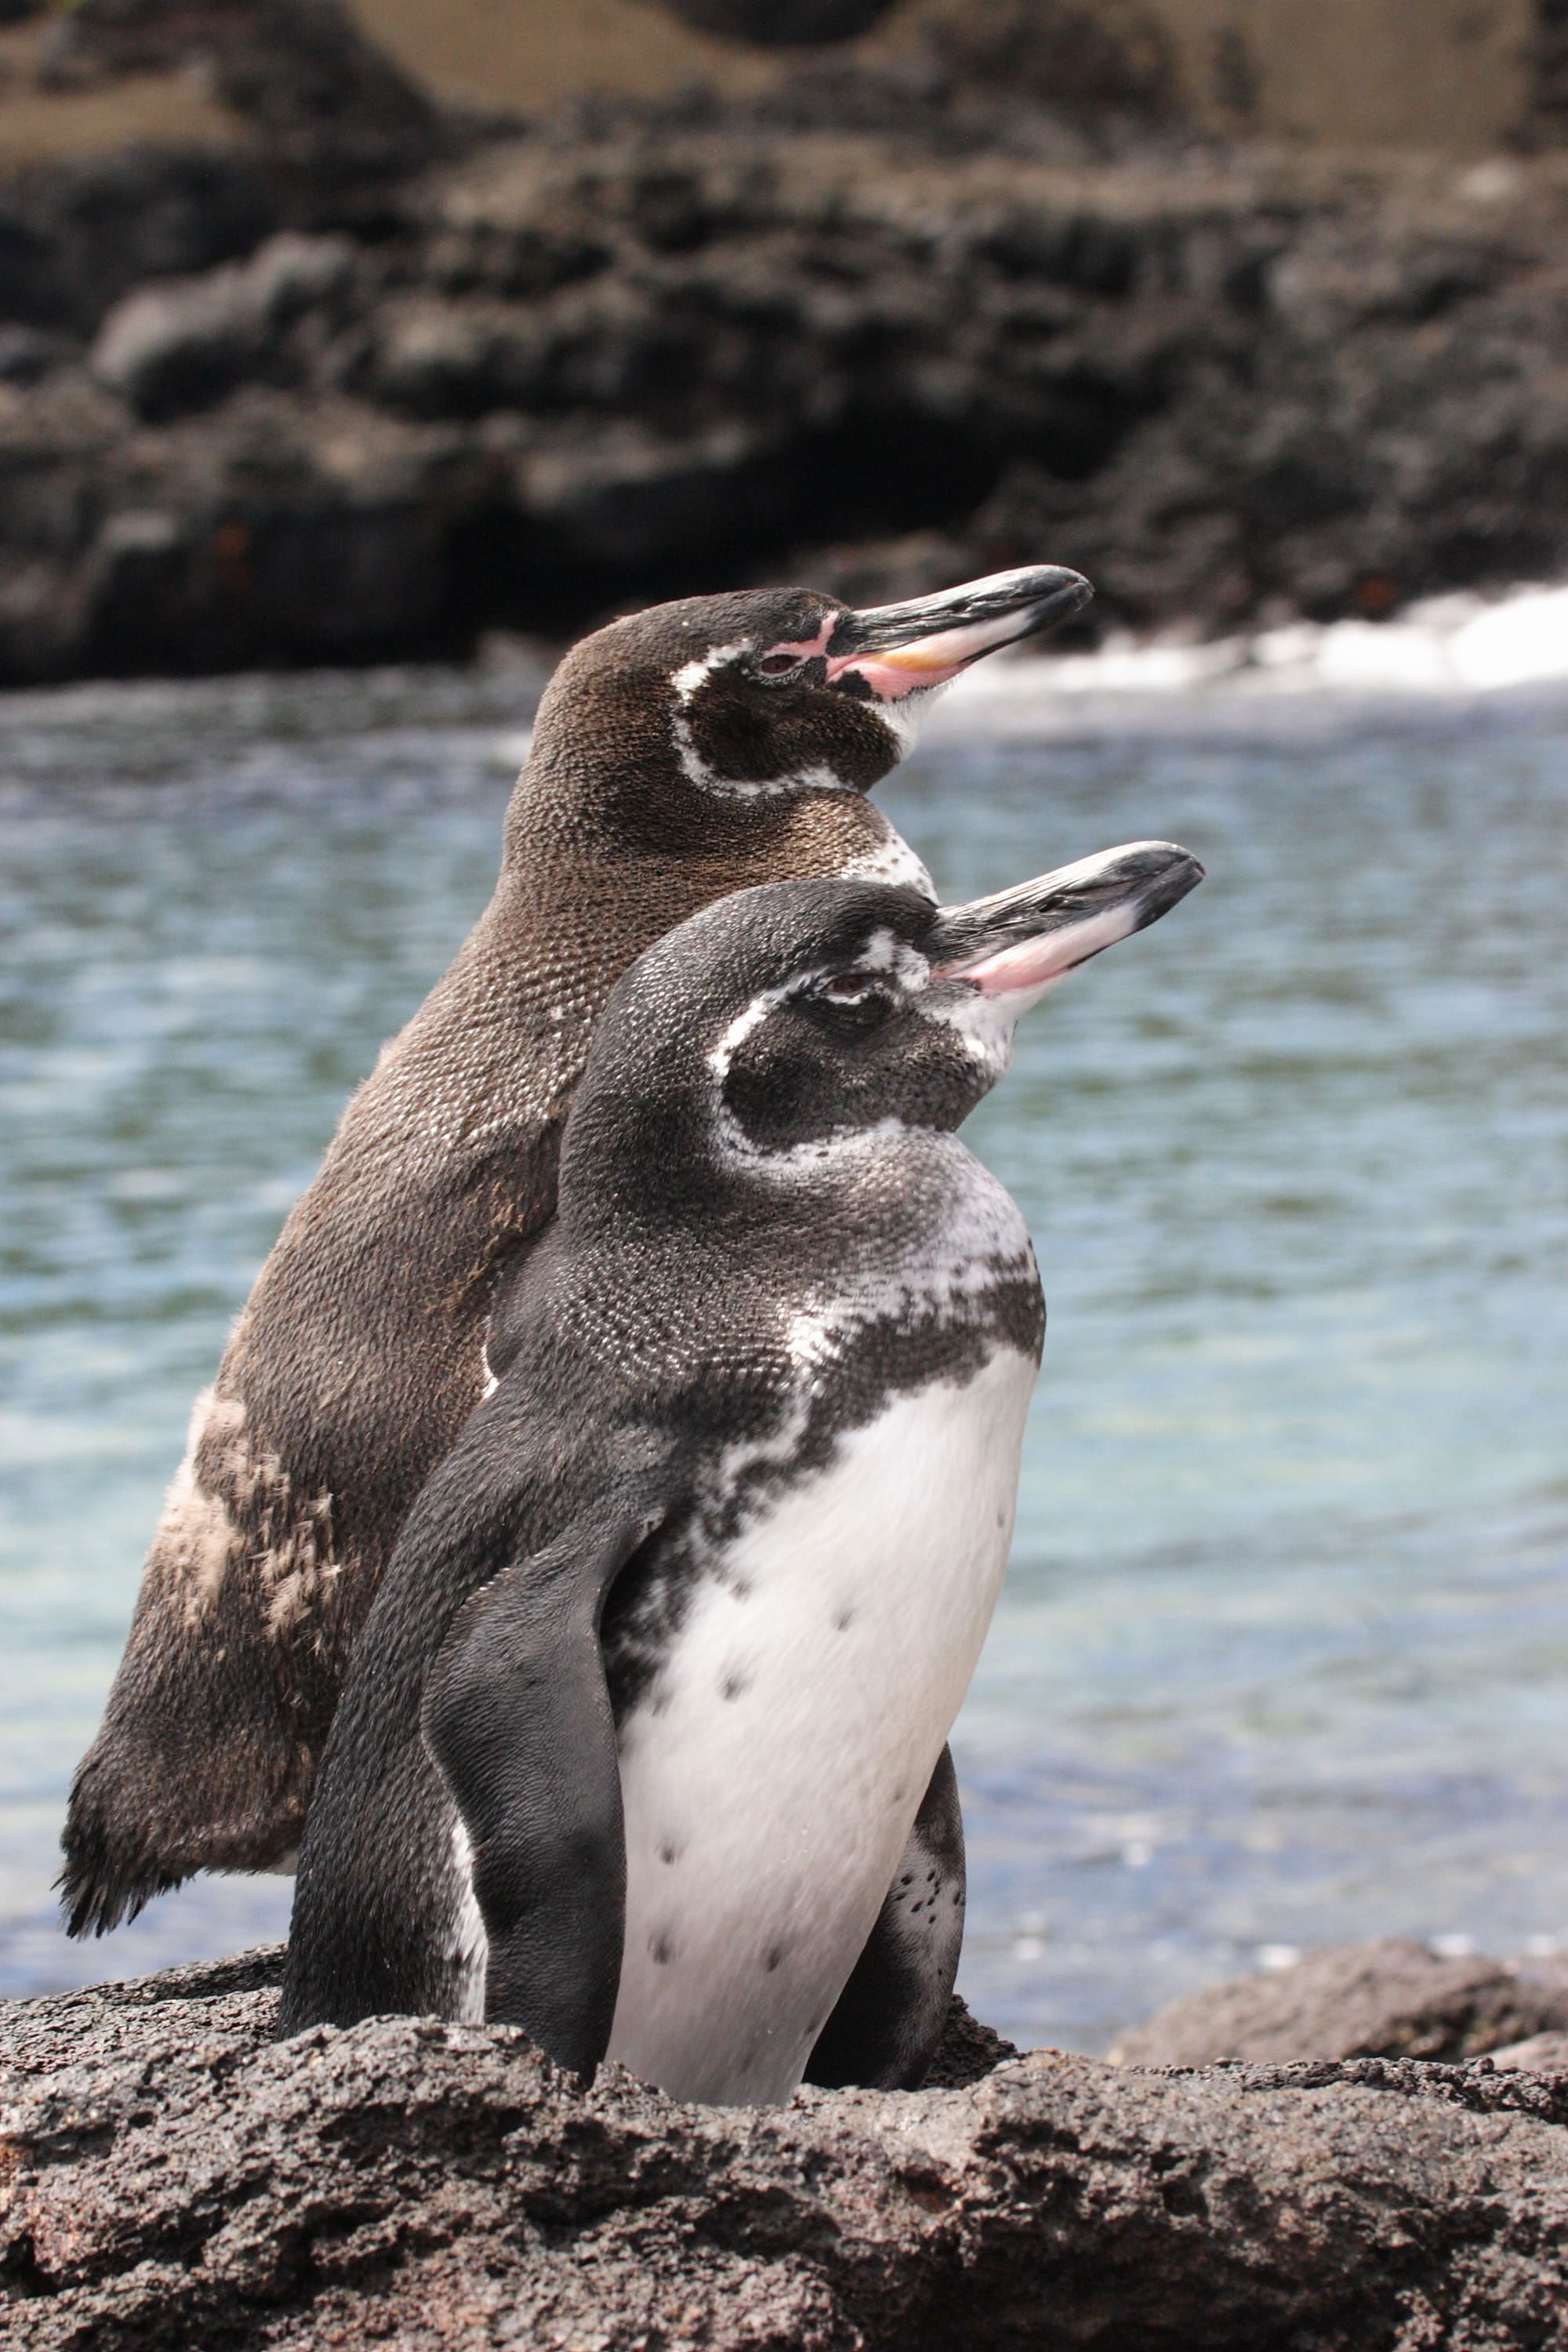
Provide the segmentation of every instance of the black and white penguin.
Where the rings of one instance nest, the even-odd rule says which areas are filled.
[[[500,1379],[416,1504],[353,1658],[300,1854],[280,2031],[395,2010],[521,2023],[561,2063],[587,2072],[606,2053],[679,2098],[723,2104],[782,2101],[798,2085],[872,1929],[981,1650],[1010,1547],[1022,1433],[1045,1324],[1038,1275],[1018,1209],[954,1132],[1007,1066],[1017,1016],[1074,966],[1160,917],[1201,878],[1185,850],[1147,842],[1101,854],[992,898],[943,909],[913,890],[843,878],[766,886],[712,905],[647,951],[610,997],[564,1131],[556,1221],[499,1301],[490,1349]],[[941,2027],[915,2008],[844,2014],[840,2070],[861,2083],[918,2081]],[[957,1904],[937,1871],[894,1888],[895,1930],[925,1984],[924,1949],[957,1940]]]
[[[773,878],[857,871],[930,887],[916,858],[864,795],[902,756],[916,705],[975,659],[1075,612],[1090,593],[1076,573],[1040,568],[1007,572],[928,598],[858,613],[811,590],[752,593],[678,602],[610,625],[565,656],[541,705],[531,754],[508,810],[499,887],[456,961],[351,1101],[320,1172],[288,1220],[192,1420],[186,1451],[151,1546],[130,1635],[100,1732],[77,1773],[65,1832],[64,1895],[70,1933],[101,1932],[199,1869],[271,1869],[291,1857],[350,1651],[409,1507],[485,1389],[485,1334],[495,1285],[549,1223],[562,1123],[603,1003],[618,975],[648,943],[716,897]]]

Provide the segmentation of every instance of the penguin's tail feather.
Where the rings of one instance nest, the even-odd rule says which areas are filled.
[[[264,1872],[292,1869],[314,1771],[314,1744],[281,1730],[264,1739],[258,1733],[271,1725],[216,1726],[190,1689],[144,1690],[117,1683],[102,1727],[75,1773],[62,1835],[64,1867],[58,1881],[68,1936],[100,1936],[137,1916],[152,1900],[203,1871]]]
[[[140,1839],[132,1843],[113,1832],[102,1810],[92,1802],[90,1787],[84,1787],[89,1766],[85,1761],[73,1785],[67,1827],[61,1841],[67,1860],[56,1884],[64,1915],[65,1932],[71,1937],[100,1937],[137,1916],[153,1898],[181,1885],[190,1874],[160,1862]]]
[[[303,1805],[268,1810],[264,1826],[253,1822],[220,1826],[206,1819],[186,1820],[177,1804],[159,1805],[160,1778],[155,1759],[137,1759],[125,1744],[116,1754],[108,1725],[76,1772],[61,1841],[65,1862],[58,1881],[66,1933],[72,1937],[98,1937],[137,1916],[153,1898],[175,1888],[203,1870],[292,1871]]]

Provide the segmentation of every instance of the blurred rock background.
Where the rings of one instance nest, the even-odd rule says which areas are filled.
[[[0,0],[0,680],[459,652],[494,625],[560,635],[621,604],[752,577],[797,576],[864,597],[1042,557],[1081,565],[1101,590],[1086,626],[1217,632],[1299,614],[1384,616],[1415,594],[1561,573],[1568,551],[1568,5],[1554,0],[585,0],[569,12],[514,0]]]

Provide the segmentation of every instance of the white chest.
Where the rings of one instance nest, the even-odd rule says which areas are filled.
[[[622,1728],[627,1881],[626,1957],[609,2054],[678,2097],[724,2104],[788,2098],[875,1920],[929,1780],[970,1681],[993,1612],[1011,1541],[1023,1424],[1036,1370],[1032,1359],[1007,1349],[966,1383],[943,1382],[895,1401],[877,1421],[842,1439],[830,1465],[749,1527],[725,1554],[723,1577],[702,1583],[657,1681]]]

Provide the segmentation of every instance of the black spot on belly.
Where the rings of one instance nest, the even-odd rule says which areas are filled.
[[[736,1701],[750,1689],[754,1677],[750,1668],[731,1668],[721,1682],[720,1690],[721,1698],[726,1701]]]
[[[832,1621],[835,1630],[845,1633],[854,1622],[855,1612],[852,1607],[843,1607],[835,1612]]]
[[[768,1973],[775,1972],[787,1954],[787,1947],[774,1947],[769,1950],[765,1958],[765,1967]]]
[[[658,1858],[664,1864],[673,1864],[679,1859],[679,1848],[671,1842],[664,1842],[658,1847]]]
[[[668,1933],[660,1932],[650,1937],[648,1948],[655,1964],[667,1965],[674,1957],[674,1944]]]

